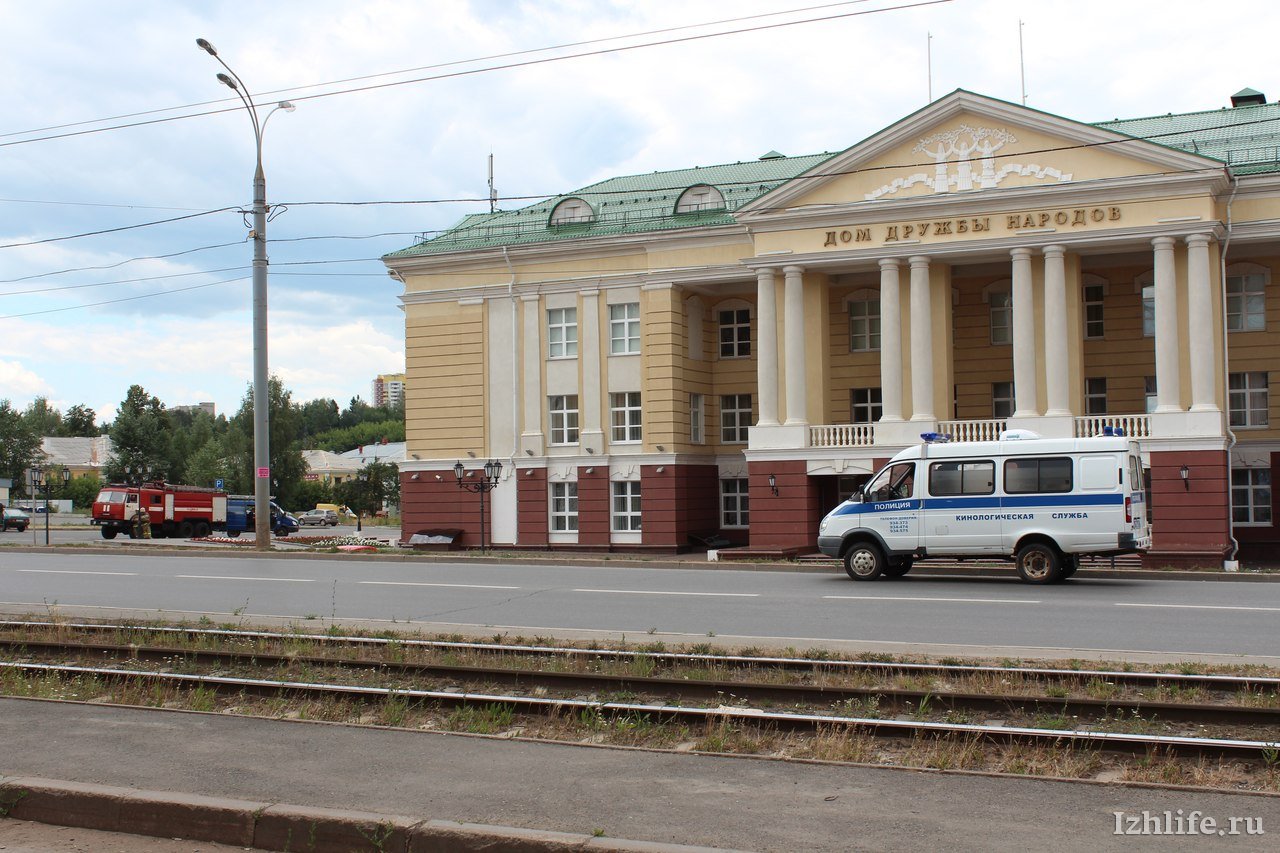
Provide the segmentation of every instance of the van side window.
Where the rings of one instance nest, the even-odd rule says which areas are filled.
[[[994,461],[977,461],[937,462],[930,466],[929,491],[932,496],[987,495],[994,493]]]
[[[1059,458],[1027,458],[1011,459],[1005,462],[1004,471],[1004,491],[1008,494],[1037,493],[1064,493],[1073,491],[1072,461],[1068,456]]]

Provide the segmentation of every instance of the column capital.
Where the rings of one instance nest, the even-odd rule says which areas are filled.
[[[1057,244],[1053,244],[1044,247],[1042,251],[1045,257],[1060,257],[1065,255],[1066,250],[1065,246]]]
[[[791,276],[800,275],[804,273],[805,269],[803,266],[795,265],[787,265],[782,268],[784,275]]]
[[[540,299],[540,295],[535,293],[536,294],[520,294],[520,301],[525,303],[536,302]]]
[[[1196,247],[1203,247],[1212,242],[1214,238],[1212,234],[1208,233],[1198,233],[1189,235],[1185,239],[1186,245]]]
[[[1175,238],[1166,236],[1153,238],[1152,244],[1157,250],[1164,249],[1171,249],[1175,246],[1176,242]]]
[[[901,269],[902,261],[900,258],[881,258],[878,263],[881,269],[897,268]]]
[[[768,283],[774,280],[776,276],[776,268],[772,267],[761,267],[756,270],[757,283]]]
[[[931,258],[928,256],[921,256],[920,255],[908,257],[908,262],[913,269],[924,267],[928,267],[931,262]]]
[[[1023,247],[1013,248],[1010,252],[1011,256],[1014,260],[1028,260],[1032,257],[1033,251],[1029,248]]]

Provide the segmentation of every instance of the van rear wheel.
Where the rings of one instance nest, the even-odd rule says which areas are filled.
[[[1017,571],[1022,580],[1029,583],[1042,584],[1052,583],[1060,579],[1062,572],[1062,564],[1061,557],[1053,546],[1040,542],[1033,542],[1022,547],[1018,552],[1016,558]]]
[[[846,553],[844,559],[844,565],[846,572],[851,579],[859,581],[868,581],[877,579],[884,573],[886,562],[882,553],[876,545],[869,543],[855,543]]]

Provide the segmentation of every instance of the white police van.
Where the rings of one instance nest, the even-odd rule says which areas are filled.
[[[818,546],[822,553],[842,559],[847,573],[854,581],[906,575],[915,561],[931,558],[1012,558],[1023,581],[1048,584],[1071,576],[1079,566],[1079,555],[1112,555],[1139,552],[1150,548],[1139,447],[1118,429],[1105,428],[1103,436],[1077,439],[1044,439],[1029,430],[1007,430],[998,441],[951,443],[947,435],[923,433],[924,444],[901,451],[859,491],[828,514],[819,527]]]

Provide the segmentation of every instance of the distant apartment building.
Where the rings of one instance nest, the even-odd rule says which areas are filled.
[[[216,407],[214,402],[201,402],[196,404],[176,405],[171,407],[171,411],[179,411],[194,414],[198,412],[204,412],[212,417],[216,417]]]
[[[382,406],[395,407],[403,405],[406,374],[402,373],[396,374],[385,374],[377,376],[372,384],[373,398],[374,407]]]

